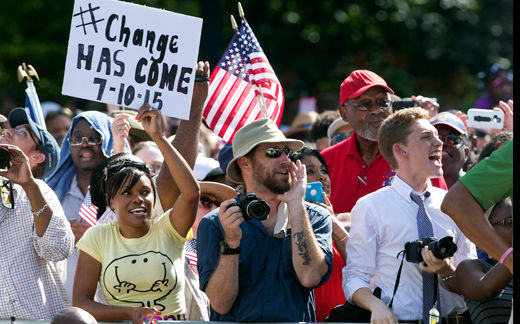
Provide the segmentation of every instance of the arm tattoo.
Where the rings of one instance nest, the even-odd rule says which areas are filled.
[[[294,234],[295,242],[297,246],[298,249],[298,253],[304,261],[302,264],[305,265],[309,265],[311,260],[308,249],[306,240],[304,240],[304,236],[303,231],[299,231],[301,232],[295,232]]]

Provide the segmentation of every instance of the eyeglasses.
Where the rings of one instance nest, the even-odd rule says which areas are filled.
[[[498,225],[504,225],[511,226],[513,222],[513,221],[512,217],[507,217],[501,220],[501,221],[489,223],[493,226]]]
[[[459,135],[452,134],[448,135],[439,135],[438,138],[444,143],[448,145],[451,145],[456,146],[462,143],[463,143],[464,138],[463,135]]]
[[[379,98],[373,101],[373,100],[368,99],[364,99],[359,102],[356,102],[352,101],[344,104],[344,106],[348,106],[347,105],[360,112],[366,112],[368,111],[375,105],[377,108],[385,110],[390,110],[393,102],[389,94],[387,94],[386,98]]]
[[[201,196],[200,198],[200,202],[203,207],[208,209],[212,209],[213,207],[214,204],[215,206],[216,207],[220,207],[220,202],[215,200],[213,200],[206,196]]]
[[[277,158],[281,156],[283,152],[284,153],[287,155],[288,159],[289,158],[293,152],[292,151],[289,147],[280,148],[276,147],[268,147],[264,149],[265,155],[266,157],[273,158]]]
[[[14,196],[13,187],[11,181],[6,180],[4,179],[0,179],[0,196],[2,201],[2,205],[7,208],[12,209],[14,209]]]
[[[162,165],[163,164],[150,164],[149,166],[148,164],[148,168],[149,168],[151,173],[153,174],[151,175],[158,175],[161,169]]]
[[[8,130],[12,132],[16,135],[23,135],[27,132],[36,145],[38,150],[43,151],[41,145],[37,139],[35,138],[28,125],[19,125],[14,128],[2,129],[0,129],[0,136],[5,136],[5,132]]]
[[[85,137],[78,135],[72,135],[66,140],[68,141],[70,145],[76,146],[84,144],[83,143],[85,139],[87,143],[89,145],[97,145],[102,143],[102,138],[103,137],[98,134],[93,134],[86,137]]]

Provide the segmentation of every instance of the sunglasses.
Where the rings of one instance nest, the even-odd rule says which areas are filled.
[[[289,147],[280,148],[276,147],[268,147],[264,149],[265,155],[266,157],[273,158],[277,158],[281,156],[283,152],[284,153],[287,155],[288,159],[289,158],[293,152],[292,151]]]
[[[444,143],[450,145],[456,146],[462,143],[463,143],[464,138],[463,135],[459,135],[451,134],[449,135],[439,135],[438,138]]]
[[[220,202],[215,200],[213,200],[206,196],[201,196],[200,198],[200,202],[203,207],[208,209],[212,209],[214,204],[215,207],[220,207]]]
[[[78,146],[83,144],[84,140],[86,141],[88,145],[97,145],[102,143],[102,138],[103,137],[98,134],[95,134],[85,137],[77,135],[72,135],[66,140],[70,143],[69,144],[74,146]]]
[[[7,180],[1,179],[0,182],[0,196],[2,201],[2,205],[7,208],[12,209],[14,209],[14,196],[13,187],[11,182]]]
[[[493,226],[498,225],[504,225],[511,226],[513,222],[513,221],[512,217],[507,217],[501,220],[501,221],[489,223]]]

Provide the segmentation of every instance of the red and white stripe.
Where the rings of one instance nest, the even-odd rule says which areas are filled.
[[[79,217],[85,221],[85,222],[91,226],[93,226],[97,224],[97,217],[98,207],[93,204],[92,204],[91,200],[90,191],[88,191],[84,201],[80,209],[79,213]]]

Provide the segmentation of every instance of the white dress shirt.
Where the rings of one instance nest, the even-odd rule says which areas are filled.
[[[396,257],[399,252],[404,249],[405,243],[419,239],[416,219],[419,206],[411,200],[410,193],[414,190],[396,175],[391,184],[359,199],[351,212],[351,226],[350,237],[347,244],[347,264],[343,269],[343,277],[342,286],[348,301],[352,301],[352,295],[359,289],[365,287],[373,291],[375,287],[380,287],[382,291],[382,300],[388,305],[392,296],[398,270],[402,256]],[[463,260],[477,258],[476,251],[474,244],[466,238],[449,216],[441,212],[440,206],[447,191],[431,186],[429,180],[427,190],[431,194],[425,201],[425,207],[432,222],[434,236],[439,239],[451,235],[457,246],[457,251],[454,255],[454,264],[458,265]],[[407,262],[405,258],[398,289],[393,302],[392,312],[401,320],[414,320],[422,318],[422,277],[417,263]],[[441,315],[445,316],[455,312],[460,313],[466,310],[466,305],[462,296],[451,292],[443,287],[439,277]]]

